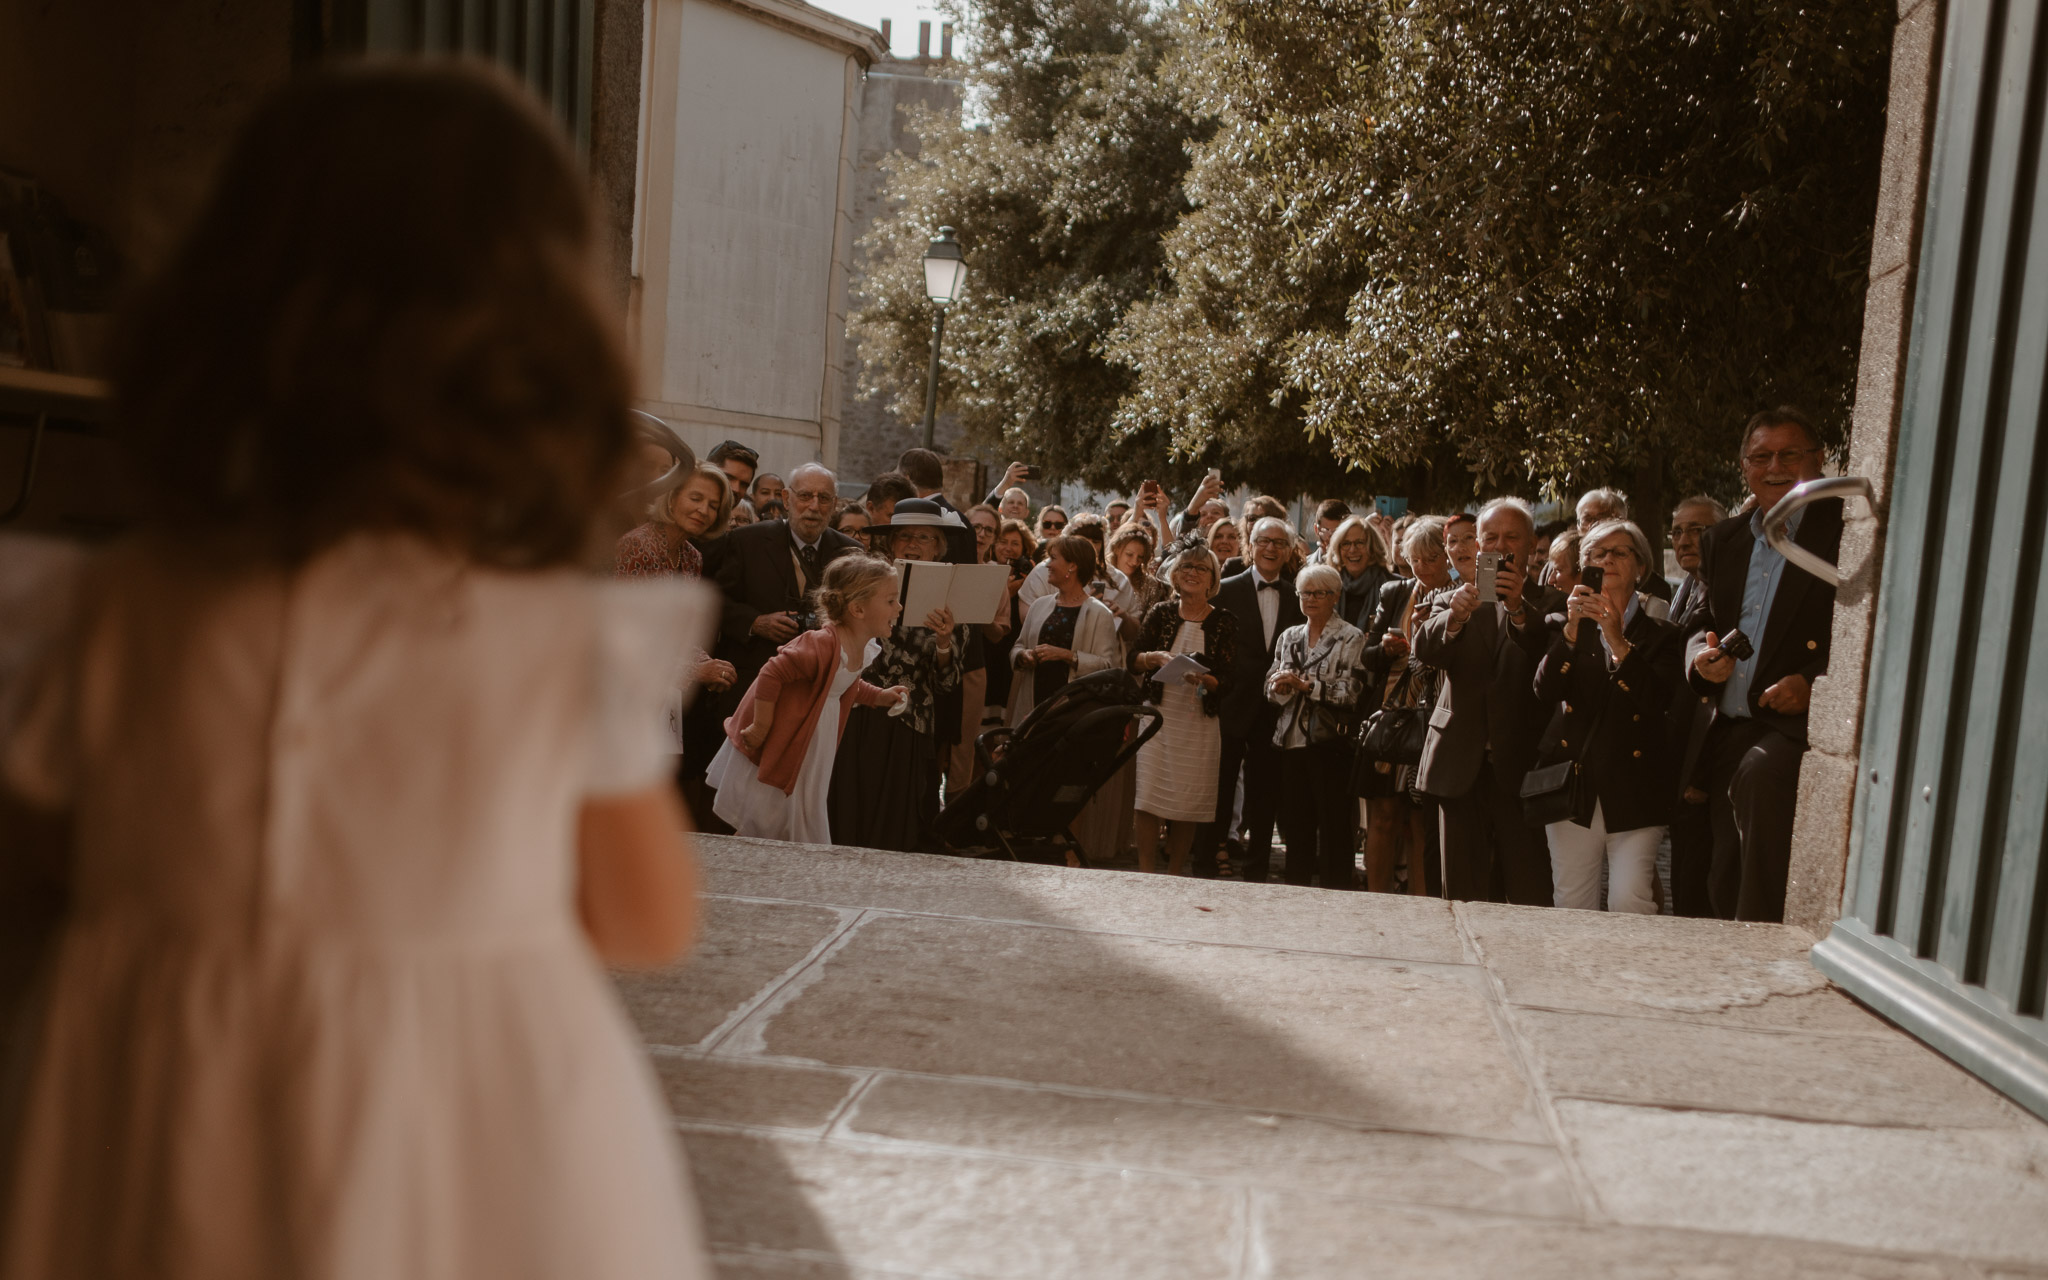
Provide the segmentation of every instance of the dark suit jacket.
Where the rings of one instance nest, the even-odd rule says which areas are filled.
[[[1623,632],[1631,651],[1610,673],[1596,623],[1580,622],[1578,645],[1567,642],[1561,626],[1553,632],[1550,648],[1537,670],[1536,692],[1551,717],[1539,743],[1538,765],[1575,761],[1580,766],[1572,817],[1578,824],[1590,827],[1596,800],[1610,833],[1669,824],[1676,801],[1678,757],[1666,725],[1674,690],[1682,686],[1683,637],[1676,625],[1640,608]]]
[[[1256,570],[1248,569],[1223,581],[1213,603],[1229,611],[1235,619],[1235,659],[1229,691],[1222,704],[1220,731],[1226,739],[1246,736],[1264,728],[1268,736],[1278,717],[1278,708],[1264,698],[1265,678],[1272,662],[1273,650],[1266,640],[1257,599]],[[1279,586],[1281,603],[1272,639],[1275,643],[1286,628],[1304,622],[1292,579],[1282,575]]]
[[[1678,763],[1677,790],[1680,795],[1687,786],[1705,786],[1704,780],[1695,780],[1707,730],[1711,727],[1715,696],[1696,691],[1682,668],[1681,677],[1672,691],[1672,705],[1668,714],[1669,737]],[[1696,573],[1688,573],[1675,591],[1669,617],[1678,628],[1682,639],[1680,658],[1682,665],[1686,660],[1685,642],[1709,623],[1705,590]]]
[[[710,570],[723,594],[720,639],[716,656],[734,664],[737,676],[734,689],[742,693],[779,646],[750,632],[754,621],[763,613],[801,610],[804,606],[791,553],[794,544],[786,521],[772,521],[743,526],[721,538],[715,571]],[[819,571],[839,556],[859,548],[850,536],[828,529],[820,536]]]
[[[1505,621],[1497,607],[1481,606],[1454,638],[1448,634],[1451,614],[1447,605],[1434,609],[1417,626],[1414,641],[1416,657],[1443,672],[1419,770],[1418,785],[1427,794],[1443,798],[1461,797],[1470,791],[1490,750],[1497,785],[1516,790],[1533,762],[1543,712],[1534,690],[1534,672],[1548,645],[1549,627],[1534,611],[1539,602],[1529,594],[1530,621],[1519,630]]]
[[[1762,635],[1749,637],[1757,652],[1757,666],[1749,690],[1750,716],[1805,745],[1808,717],[1805,712],[1789,715],[1760,708],[1756,700],[1776,682],[1796,672],[1811,681],[1826,672],[1830,647],[1835,589],[1789,562],[1784,569]],[[1692,663],[1704,649],[1707,630],[1719,636],[1738,627],[1755,539],[1747,512],[1714,526],[1703,535],[1700,575],[1706,594],[1706,605],[1687,648],[1686,669],[1694,691],[1719,701],[1722,687],[1699,676]],[[1831,562],[1837,558],[1842,527],[1842,501],[1829,499],[1806,507],[1794,541]]]

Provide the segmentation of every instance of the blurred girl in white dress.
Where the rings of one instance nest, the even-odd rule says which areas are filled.
[[[0,1274],[15,1280],[97,1278],[697,1277],[710,1274],[672,1123],[604,965],[661,965],[694,933],[696,875],[660,727],[678,658],[708,638],[714,610],[694,583],[598,579],[610,536],[598,516],[626,480],[633,375],[592,271],[592,222],[578,165],[550,119],[507,80],[482,71],[384,64],[302,74],[257,110],[191,232],[129,316],[116,382],[147,516],[137,533],[85,559],[30,678],[0,692],[0,779],[17,800],[71,817],[71,892],[0,1231]]]

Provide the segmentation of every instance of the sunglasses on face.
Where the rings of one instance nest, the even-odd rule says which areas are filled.
[[[1065,522],[1050,520],[1041,521],[1041,528],[1048,530],[1059,531],[1065,528]]]

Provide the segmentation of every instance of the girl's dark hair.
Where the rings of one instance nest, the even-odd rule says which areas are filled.
[[[151,519],[181,532],[227,535],[265,557],[297,562],[356,530],[410,530],[480,563],[520,568],[572,563],[586,554],[596,520],[617,489],[630,453],[631,370],[613,319],[594,287],[591,214],[579,168],[552,121],[511,79],[478,65],[442,61],[365,63],[303,74],[268,98],[243,131],[194,227],[125,317],[116,357],[121,418],[138,460]]]

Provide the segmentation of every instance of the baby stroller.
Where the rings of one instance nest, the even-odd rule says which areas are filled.
[[[1115,668],[1074,679],[1031,711],[1017,726],[989,729],[976,738],[980,776],[940,813],[936,832],[950,852],[1005,856],[1018,861],[1064,863],[1069,852],[1084,866],[1090,865],[1070,827],[1082,808],[1163,726],[1161,711],[1144,701],[1142,683],[1128,672]]]

